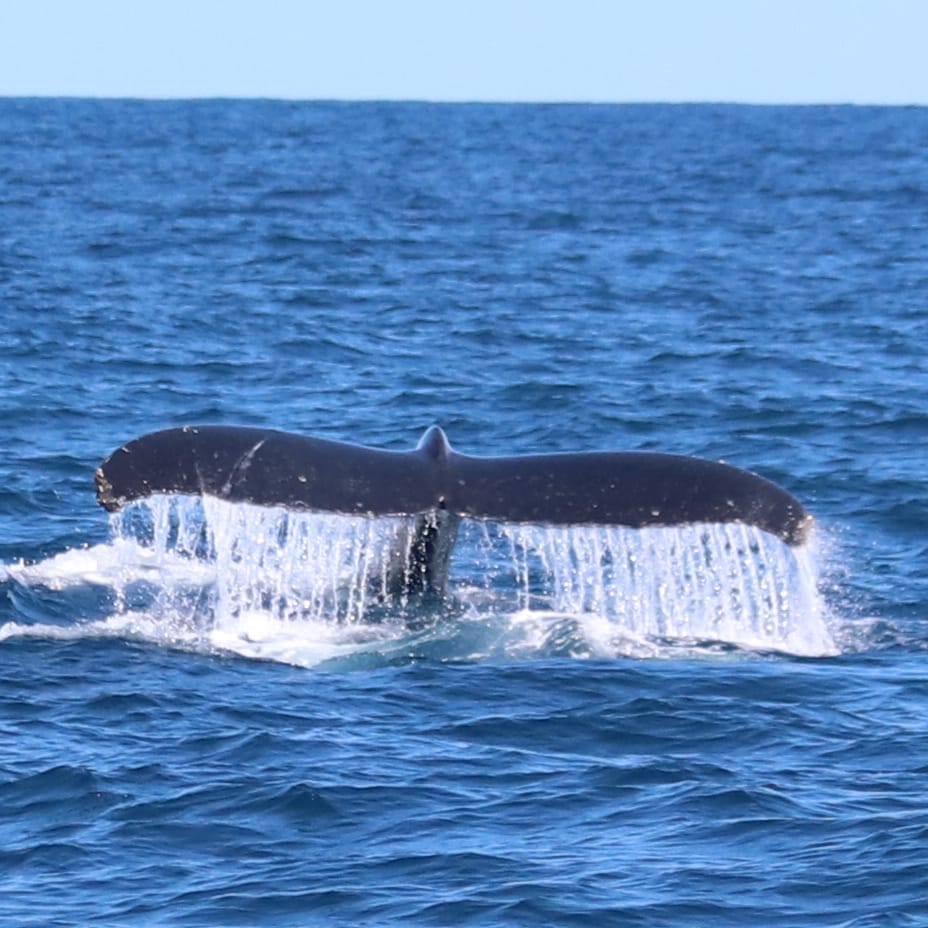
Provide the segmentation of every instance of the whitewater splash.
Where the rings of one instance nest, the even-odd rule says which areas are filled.
[[[90,583],[107,589],[109,614],[68,626],[8,623],[0,634],[117,635],[313,666],[335,661],[364,665],[426,657],[450,661],[533,656],[666,656],[727,646],[813,656],[837,653],[816,579],[814,555],[809,546],[791,548],[764,532],[740,524],[638,529],[610,526],[547,527],[464,523],[456,550],[448,599],[440,601],[394,592],[403,587],[396,564],[406,564],[413,535],[412,518],[377,518],[294,512],[204,498],[167,496],[151,498],[112,516],[112,542],[62,554],[35,565],[9,565],[7,577],[22,585],[64,591]]]
[[[561,612],[604,616],[630,634],[647,638],[712,640],[752,648],[771,648],[799,654],[831,653],[834,649],[818,588],[812,552],[809,548],[793,549],[759,529],[738,523],[637,530],[613,526],[546,527],[538,526],[507,526],[503,529],[511,544],[511,557],[518,576],[524,609],[536,600],[549,601]]]

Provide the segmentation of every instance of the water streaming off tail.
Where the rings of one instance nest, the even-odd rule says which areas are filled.
[[[408,602],[402,590],[409,580],[406,567],[413,536],[411,518],[370,518],[322,513],[296,513],[282,509],[230,503],[207,497],[162,496],[152,498],[113,517],[116,535],[140,538],[163,563],[206,559],[214,565],[214,579],[208,591],[167,584],[158,591],[159,603],[175,614],[209,611],[214,625],[249,614],[263,613],[281,621],[309,620],[354,624],[370,617],[371,612],[386,601],[403,608]]]
[[[552,614],[569,617],[581,638],[605,627],[615,639],[712,641],[805,654],[835,653],[816,585],[811,552],[790,548],[763,532],[741,525],[690,526],[636,530],[611,526],[547,527],[465,523],[452,563],[450,595],[459,605],[455,621],[524,620]],[[411,616],[419,625],[431,606],[404,592],[413,518],[371,518],[291,511],[175,496],[155,497],[113,517],[117,537],[139,539],[148,553],[145,583],[125,583],[117,594],[122,611],[138,609],[139,596],[149,599],[141,608],[163,615],[183,633],[251,639],[254,635],[330,634],[333,629],[363,637],[374,622],[383,630],[403,628]],[[192,563],[211,565],[209,583],[195,582]],[[158,584],[151,584],[151,562],[161,566]],[[447,618],[450,613],[438,611],[431,619]]]
[[[807,547],[790,548],[771,535],[753,527],[739,524],[715,524],[640,529],[611,526],[505,526],[502,531],[508,540],[522,608],[529,609],[544,605],[562,613],[602,615],[634,636],[670,639],[703,639],[804,653],[832,653],[834,648],[817,585],[812,551]]]

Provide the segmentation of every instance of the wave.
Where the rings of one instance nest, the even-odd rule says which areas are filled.
[[[815,546],[793,549],[760,531],[741,525],[695,526],[635,530],[612,526],[552,527],[464,523],[448,598],[418,597],[390,592],[398,544],[410,537],[405,520],[299,513],[216,500],[174,496],[152,498],[112,517],[110,542],[66,551],[36,563],[13,563],[1,568],[0,579],[14,585],[15,618],[0,627],[0,640],[16,637],[78,638],[113,637],[311,667],[368,667],[418,660],[460,661],[553,658],[675,657],[744,651],[818,657],[841,652],[818,581]]]

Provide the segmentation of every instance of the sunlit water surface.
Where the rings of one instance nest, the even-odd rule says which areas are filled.
[[[0,521],[0,923],[20,926],[591,925],[883,928],[928,924],[928,605],[925,474],[928,318],[928,112],[917,108],[573,106],[0,100]],[[146,431],[196,422],[267,426],[395,450],[410,449],[433,422],[465,453],[483,455],[592,450],[657,450],[726,460],[780,483],[807,505],[818,523],[810,544],[794,549],[743,525],[641,529],[463,524],[445,597],[397,594],[397,566],[410,536],[404,521],[293,513],[211,500],[155,498],[110,518],[94,502],[92,473],[110,451]]]

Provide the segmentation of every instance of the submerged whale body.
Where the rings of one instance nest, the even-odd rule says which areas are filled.
[[[619,525],[634,528],[701,523],[742,523],[760,528],[794,547],[805,542],[813,520],[799,501],[784,489],[758,475],[718,462],[678,455],[638,452],[560,453],[504,457],[477,457],[456,453],[439,427],[429,427],[414,451],[394,452],[267,429],[221,426],[174,428],[141,436],[118,449],[100,465],[95,476],[98,500],[109,512],[154,494],[207,495],[230,501],[300,510],[371,516],[413,515],[413,536],[401,572],[405,591],[443,591],[460,518],[554,525]]]

